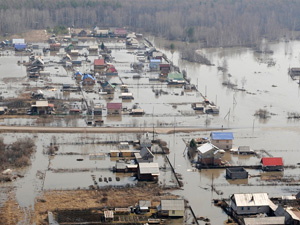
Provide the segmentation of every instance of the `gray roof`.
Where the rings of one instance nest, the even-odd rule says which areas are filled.
[[[200,154],[204,154],[212,150],[214,151],[219,149],[218,148],[212,144],[210,143],[206,143],[197,148],[197,150],[198,150]]]
[[[185,206],[184,205],[184,200],[182,199],[173,199],[171,200],[161,200],[161,209],[164,210],[184,210]]]
[[[140,154],[142,158],[146,157],[149,158],[153,158],[154,156],[150,150],[146,147],[143,147],[141,151],[140,150]]]
[[[139,163],[139,168],[140,174],[146,174],[159,175],[159,168],[158,163]]]
[[[139,200],[139,206],[142,207],[150,207],[151,205],[151,201],[147,200]]]
[[[246,206],[268,206],[270,205],[270,201],[267,193],[253,193],[251,194],[234,194],[233,196],[237,207],[241,206],[243,207]]]
[[[285,217],[260,217],[258,218],[244,218],[244,221],[245,225],[284,225],[285,223]]]

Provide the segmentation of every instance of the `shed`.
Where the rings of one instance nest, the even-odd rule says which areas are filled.
[[[121,93],[121,96],[120,94],[119,98],[124,99],[131,99],[129,100],[134,99],[133,94],[128,92],[126,93]]]
[[[109,222],[110,220],[110,222],[114,220],[114,212],[110,210],[108,211],[104,211],[104,218],[106,222]]]
[[[210,136],[211,138],[211,143],[219,148],[224,149],[231,149],[232,147],[234,137],[232,132],[211,132]]]
[[[262,169],[262,170],[267,171],[282,171],[284,169],[283,166],[283,159],[280,157],[265,157],[261,159]]]
[[[159,168],[158,163],[154,163],[152,162],[150,163],[139,163],[138,166],[138,175],[137,173],[138,180],[145,180],[156,181],[158,180],[159,172]]]
[[[159,206],[159,210],[161,214],[161,215],[165,216],[174,217],[183,217],[184,215],[185,207],[184,200],[182,199],[172,199],[168,200],[161,200],[161,205]]]
[[[284,225],[285,223],[285,217],[281,216],[282,217],[264,217],[248,218],[244,218],[244,224],[247,225]]]
[[[226,178],[229,179],[247,179],[248,177],[248,172],[242,167],[235,167],[231,168],[226,168]]]
[[[140,211],[144,212],[148,212],[150,207],[151,207],[151,201],[149,200],[139,200],[138,206],[139,204]]]
[[[255,154],[255,152],[249,147],[251,146],[239,146],[238,149],[238,154],[246,155],[249,154]]]
[[[267,193],[250,193],[248,194],[233,194],[230,199],[231,199],[231,207],[234,212],[235,213],[239,215],[244,215],[257,214],[264,213],[268,214],[270,211],[270,200]]]

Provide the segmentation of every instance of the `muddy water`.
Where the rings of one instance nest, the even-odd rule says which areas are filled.
[[[247,145],[256,150],[264,149],[274,156],[283,157],[285,164],[296,166],[296,169],[287,169],[282,173],[274,174],[286,178],[292,178],[299,180],[299,169],[297,165],[299,157],[299,136],[300,132],[298,120],[287,120],[287,112],[300,112],[299,97],[299,88],[297,83],[291,80],[287,73],[289,67],[298,67],[300,42],[282,43],[270,45],[275,54],[270,55],[256,54],[250,49],[245,48],[231,49],[213,49],[203,50],[215,66],[207,66],[181,61],[177,52],[173,53],[173,62],[187,71],[192,83],[197,84],[201,92],[220,107],[220,116],[193,114],[190,103],[203,100],[197,92],[186,92],[181,96],[181,88],[170,87],[154,81],[149,84],[148,78],[151,74],[145,71],[140,79],[133,79],[129,64],[135,60],[135,56],[124,50],[113,50],[112,54],[116,61],[115,65],[119,72],[120,77],[112,77],[111,81],[118,83],[124,82],[136,98],[131,101],[123,101],[124,107],[130,108],[136,103],[147,112],[144,117],[133,117],[126,115],[119,117],[104,117],[105,124],[113,126],[125,125],[146,126],[172,126],[176,131],[176,126],[196,126],[212,128],[232,128],[235,137],[234,146]],[[56,173],[48,170],[48,166],[55,169],[91,168],[110,168],[116,163],[107,157],[103,160],[90,160],[85,154],[99,152],[107,153],[115,147],[96,145],[91,143],[93,139],[116,141],[136,140],[137,136],[133,134],[112,135],[74,134],[38,134],[36,137],[37,151],[32,161],[32,165],[25,172],[25,177],[16,181],[17,192],[17,199],[22,206],[29,206],[34,204],[34,198],[44,189],[60,189],[87,188],[93,184],[92,175],[98,179],[102,176],[114,178],[112,185],[124,184],[133,184],[137,182],[130,176],[120,176],[120,183],[116,182],[114,174],[107,170],[92,172]],[[286,187],[284,183],[277,183],[271,180],[274,175],[255,170],[248,171],[254,177],[241,181],[229,181],[225,179],[225,170],[195,170],[184,153],[185,148],[182,138],[208,137],[210,132],[203,132],[189,134],[177,133],[173,135],[161,135],[157,137],[166,141],[171,151],[170,160],[175,166],[175,170],[183,176],[184,189],[174,192],[188,199],[197,216],[202,216],[210,218],[212,224],[222,224],[227,217],[219,208],[214,207],[211,202],[215,198],[227,197],[234,193],[261,192],[268,192],[270,196],[277,196],[295,194],[298,190],[297,186]],[[50,68],[52,82],[61,84],[53,87],[58,89],[46,94],[59,97],[61,95],[60,88],[62,83],[75,83],[68,73],[59,66]],[[57,155],[50,158],[42,152],[50,143],[53,135],[57,136],[57,142],[63,144],[58,151],[62,153],[70,152],[83,153],[78,156]],[[241,157],[227,153],[224,159],[232,164],[239,165],[254,165],[259,164],[260,158],[255,156]],[[110,101],[119,101],[120,90],[117,89],[111,100],[96,93],[83,93],[87,100],[93,100],[97,103],[105,104]],[[175,182],[170,173],[170,169],[161,169],[160,185],[171,185]],[[273,114],[266,120],[260,120],[252,115],[260,108],[266,109]],[[0,123],[20,125],[24,124],[35,125],[33,120],[9,119]],[[221,84],[229,80],[241,89],[243,80],[245,92],[235,91]],[[3,135],[6,141],[13,141],[22,134]],[[17,67],[14,74],[20,74],[20,79],[25,75],[25,68]],[[69,123],[69,125],[85,126],[84,119],[80,118],[76,123]],[[154,159],[162,168],[165,163],[164,159],[158,156]],[[224,74],[218,70],[217,66],[227,65],[228,71]],[[168,93],[155,97],[153,90],[163,90]],[[42,87],[44,82],[32,82],[32,86]],[[45,175],[45,179],[38,179],[39,170]],[[49,61],[58,59],[54,56],[47,56]],[[166,50],[162,49],[171,59],[171,53]],[[9,56],[3,56],[0,60],[9,60]],[[212,184],[219,192],[211,191]],[[49,122],[54,127],[59,122]],[[276,62],[270,66],[266,62]],[[15,90],[5,96],[12,95]],[[75,141],[82,144],[74,145]],[[12,63],[16,65],[15,57]],[[83,157],[83,161],[76,160]],[[204,123],[208,119],[210,123]],[[72,93],[71,97],[76,95]]]

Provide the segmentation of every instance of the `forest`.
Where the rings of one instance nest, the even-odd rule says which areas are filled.
[[[23,32],[30,29],[41,29],[52,28],[58,25],[79,28],[107,27],[126,27],[135,32],[147,33],[171,40],[202,43],[202,47],[231,46],[256,46],[264,38],[271,40],[277,40],[281,38],[292,39],[297,39],[300,28],[300,0],[294,0],[178,0],[149,0],[145,1],[139,0],[53,0],[49,1],[43,0],[0,0],[0,34],[4,36]]]

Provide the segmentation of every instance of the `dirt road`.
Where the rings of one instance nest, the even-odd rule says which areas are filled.
[[[18,126],[0,126],[0,133],[17,133],[15,132],[24,133],[124,133],[122,132],[131,133],[143,133],[147,132],[152,133],[154,129],[149,127],[148,128],[126,127],[40,127]],[[202,131],[217,130],[215,129],[211,129],[196,127],[167,127],[163,128],[162,126],[158,128],[154,128],[155,133],[164,134],[168,134],[176,132],[183,132],[187,133],[192,132]]]

